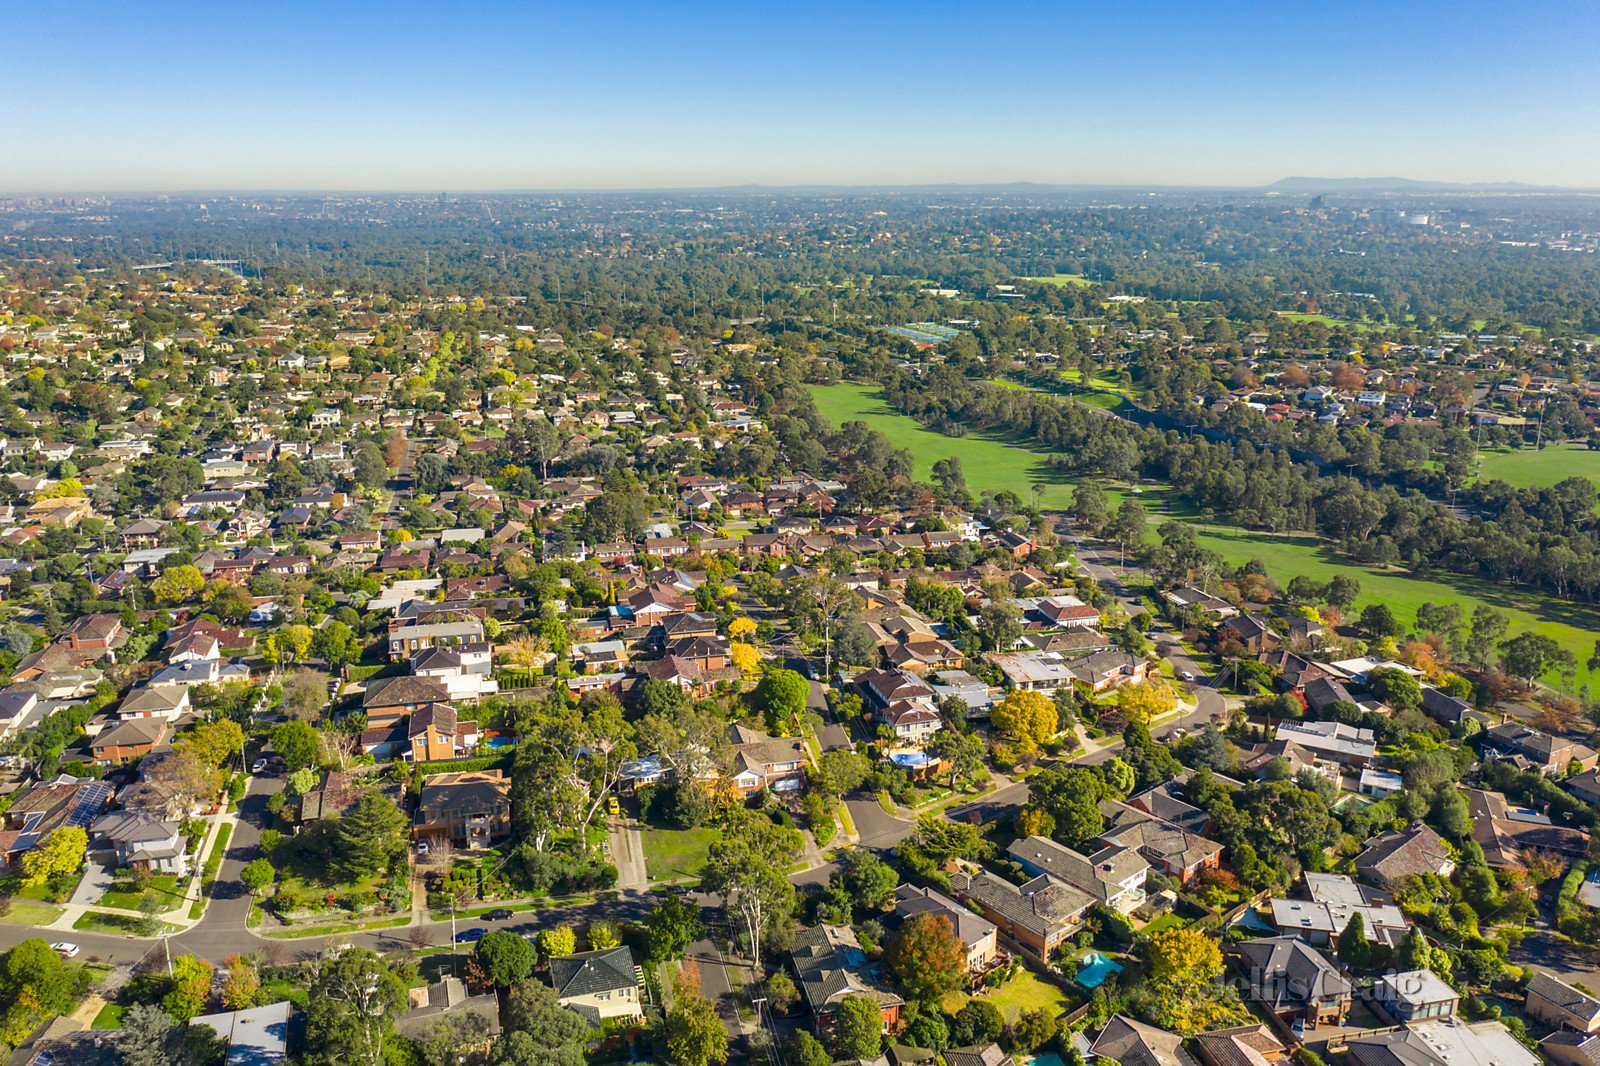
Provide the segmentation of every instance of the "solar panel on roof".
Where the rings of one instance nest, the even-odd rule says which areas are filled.
[[[102,783],[88,785],[81,789],[73,810],[64,823],[70,826],[85,828],[92,822],[94,817],[106,804],[111,790],[109,785]]]

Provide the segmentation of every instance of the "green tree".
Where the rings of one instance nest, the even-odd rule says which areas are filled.
[[[1472,612],[1470,632],[1465,643],[1465,648],[1468,658],[1481,669],[1491,665],[1495,648],[1509,629],[1509,618],[1503,613],[1485,604],[1478,604]]]
[[[883,1020],[881,1008],[875,1000],[865,995],[851,994],[841,1000],[836,1010],[831,1036],[835,1058],[846,1060],[871,1059],[879,1055],[882,1047]]]
[[[700,939],[705,933],[698,906],[681,896],[671,896],[653,909],[647,921],[651,958],[657,961],[682,959],[690,944]]]
[[[805,712],[809,683],[797,672],[782,668],[774,668],[766,671],[750,697],[752,708],[763,715],[771,728],[778,729],[789,723],[796,722]]]
[[[375,791],[369,791],[348,811],[340,817],[336,831],[337,853],[332,857],[336,868],[352,880],[378,875],[386,871],[405,854],[407,820],[389,797]]]
[[[51,831],[34,847],[22,855],[23,883],[30,886],[42,885],[53,878],[75,874],[82,867],[86,857],[88,838],[85,829],[73,826],[61,826]]]
[[[987,1000],[971,999],[955,1015],[950,1038],[960,1046],[997,1041],[1003,1030],[1005,1022],[1003,1014],[995,1004]]]
[[[571,926],[563,924],[542,931],[538,934],[539,948],[547,958],[561,957],[573,954],[576,949],[576,934]]]
[[[539,980],[528,980],[514,987],[505,1000],[504,1020],[505,1031],[492,1052],[491,1066],[583,1066],[589,1025],[578,1014],[561,1006],[553,989]]]
[[[398,973],[379,954],[364,948],[348,948],[333,958],[320,962],[314,971],[307,1001],[305,1038],[309,1061],[346,1066],[380,1066],[384,1061],[384,1047],[392,1033],[394,1022],[407,1005],[406,987]]]
[[[795,1036],[790,1046],[791,1050],[790,1060],[801,1066],[833,1066],[833,1059],[824,1044],[809,1032],[801,1029]]]
[[[959,783],[975,782],[982,779],[985,773],[983,741],[973,733],[946,728],[938,731],[929,739],[926,748],[929,755],[948,764],[950,769],[950,789],[955,790]]]
[[[805,840],[797,830],[776,824],[765,817],[745,811],[734,818],[720,839],[712,844],[701,876],[703,890],[722,897],[724,908],[742,924],[755,966],[760,967],[763,941],[792,917],[794,906],[794,887],[786,874],[801,852]]]
[[[605,950],[616,947],[622,942],[616,923],[602,919],[597,919],[590,922],[586,930],[586,939],[590,950]]]
[[[496,930],[488,933],[479,940],[474,950],[475,957],[484,972],[497,987],[507,988],[526,980],[532,972],[537,961],[537,953],[533,945],[521,935],[505,930]]]
[[[201,591],[205,584],[204,578],[199,569],[192,565],[185,564],[170,567],[159,575],[151,585],[151,591],[161,603],[178,603],[189,599]]]
[[[680,977],[674,988],[674,1003],[665,1020],[667,1059],[670,1066],[708,1066],[712,1063],[725,1063],[728,1058],[728,1039],[726,1029],[713,1004],[692,984]]]
[[[1372,963],[1371,947],[1366,936],[1364,919],[1361,913],[1355,912],[1337,938],[1337,952],[1339,959],[1353,970],[1363,972],[1370,968]]]
[[[226,1043],[208,1026],[182,1026],[161,1008],[152,1004],[134,1004],[125,1011],[112,1038],[122,1066],[204,1066],[221,1061],[226,1052]]]
[[[192,751],[206,765],[213,768],[220,768],[243,751],[244,735],[240,724],[227,718],[196,727],[182,739],[182,743]]]
[[[478,1061],[464,1059],[464,1049],[471,1048],[488,1042],[490,1027],[488,1020],[474,1010],[447,1013],[435,1019],[414,1041],[427,1066],[455,1066],[464,1061]]]
[[[1525,632],[1499,643],[1502,664],[1507,672],[1524,680],[1531,688],[1540,676],[1553,669],[1568,672],[1576,666],[1574,656],[1550,637],[1530,632]]]
[[[192,955],[183,955],[172,960],[172,973],[169,989],[163,997],[162,1006],[172,1016],[182,1022],[187,1022],[203,1011],[209,998],[212,978],[214,970],[210,964]]]
[[[272,747],[284,760],[286,768],[291,772],[317,765],[320,752],[320,737],[315,727],[308,722],[298,718],[292,718],[275,726],[271,731],[270,740]]]
[[[786,1014],[799,1000],[799,991],[792,978],[783,970],[778,970],[769,975],[762,985],[763,993],[772,1011],[780,1015]]]
[[[375,442],[365,441],[357,450],[353,462],[353,479],[362,487],[375,488],[382,486],[388,475],[388,468],[381,449]]]
[[[857,904],[869,910],[881,910],[892,902],[900,878],[894,869],[870,851],[858,848],[845,849],[838,859],[839,874]]]

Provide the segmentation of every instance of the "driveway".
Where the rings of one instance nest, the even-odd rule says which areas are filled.
[[[115,869],[114,860],[104,861],[91,856],[87,859],[87,870],[68,902],[72,904],[95,904],[112,884]]]
[[[641,892],[647,890],[649,882],[641,835],[637,822],[632,818],[625,815],[607,819],[611,857],[618,871],[617,888],[625,892]]]

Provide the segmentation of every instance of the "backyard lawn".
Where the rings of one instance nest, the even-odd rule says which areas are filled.
[[[1075,1008],[1079,1002],[1058,986],[1037,976],[1024,967],[998,989],[984,993],[980,998],[986,999],[1000,1009],[1008,1023],[1014,1023],[1023,1012],[1049,1007],[1057,1017]],[[944,1004],[946,1010],[954,1014],[970,997],[964,993],[956,992],[946,997]]]
[[[673,829],[644,826],[641,833],[648,877],[651,881],[689,879],[697,879],[708,855],[709,848],[719,835],[717,830],[705,827],[690,829]]]

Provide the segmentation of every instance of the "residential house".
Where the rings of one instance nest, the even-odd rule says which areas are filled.
[[[1354,1066],[1462,1066],[1467,1063],[1488,1066],[1538,1066],[1540,1059],[1520,1043],[1502,1023],[1493,1020],[1470,1023],[1452,1017],[1408,1024],[1394,1031],[1352,1037],[1345,1045],[1348,1061]]]
[[[1600,1032],[1600,1000],[1543,971],[1534,971],[1526,989],[1525,1010],[1529,1016],[1554,1026],[1588,1034]]]
[[[1193,1038],[1194,1046],[1204,1066],[1270,1066],[1285,1057],[1287,1050],[1269,1028],[1260,1022],[1198,1034]]]
[[[728,738],[732,746],[734,759],[733,779],[740,791],[748,796],[767,788],[777,792],[795,791],[805,786],[806,753],[803,741],[794,737],[775,738],[746,726],[736,724],[729,727]]]
[[[464,756],[477,748],[479,741],[477,721],[458,721],[455,709],[450,704],[428,704],[411,715],[406,728],[407,745],[405,758],[418,763],[445,760]]]
[[[1307,871],[1304,876],[1309,899],[1274,899],[1270,901],[1273,924],[1281,934],[1297,936],[1316,946],[1330,946],[1355,915],[1362,916],[1366,939],[1395,948],[1402,941],[1409,927],[1401,911],[1385,896],[1342,875]]]
[[[1250,997],[1285,1021],[1303,1020],[1307,1028],[1342,1022],[1351,1007],[1353,985],[1334,964],[1303,940],[1292,936],[1279,936],[1246,941],[1238,946],[1238,959],[1249,983]]]
[[[121,810],[103,814],[93,822],[96,849],[113,853],[117,865],[149,870],[154,873],[182,874],[186,867],[185,859],[187,843],[180,820],[163,818],[150,812]]]
[[[1070,670],[1079,687],[1092,694],[1098,694],[1124,685],[1142,682],[1148,677],[1151,664],[1147,659],[1136,657],[1118,648],[1094,653],[1071,664]]]
[[[1105,826],[1097,841],[1103,846],[1115,845],[1135,849],[1153,868],[1185,885],[1219,865],[1223,845],[1129,805],[1107,800],[1099,804]]]
[[[1582,744],[1562,738],[1555,737],[1522,723],[1513,721],[1495,725],[1487,730],[1484,737],[1486,744],[1500,751],[1521,756],[1546,775],[1565,775],[1574,765],[1580,771],[1594,770],[1600,759],[1600,753]]]
[[[389,633],[389,655],[392,660],[407,660],[424,651],[437,647],[448,647],[465,644],[481,643],[484,639],[484,627],[481,619],[470,617],[466,619],[404,626]]]
[[[861,995],[874,1000],[879,1006],[885,1030],[891,1032],[898,1028],[900,1011],[904,1001],[880,982],[875,967],[870,964],[852,929],[847,926],[819,925],[799,930],[794,937],[791,960],[801,991],[812,1013],[815,1032],[821,1037],[831,1027],[840,1002],[848,996]]]
[[[1345,766],[1366,767],[1375,758],[1377,747],[1373,730],[1354,727],[1341,722],[1323,721],[1286,721],[1278,723],[1276,734],[1278,741],[1291,741],[1321,757]]]
[[[1135,850],[1115,845],[1104,847],[1087,856],[1045,837],[1031,836],[1013,841],[1007,855],[1031,875],[1050,875],[1088,894],[1101,904],[1125,914],[1131,913],[1145,901],[1144,885],[1150,866]]]
[[[87,743],[91,761],[101,765],[116,764],[144,756],[166,741],[170,725],[165,719],[151,718],[136,718],[121,721],[105,730]]]
[[[510,832],[510,781],[500,769],[434,774],[424,780],[413,833],[418,838],[440,837],[448,839],[455,847],[474,850],[485,848]]]
[[[1182,1036],[1119,1014],[1109,1019],[1088,1050],[1091,1056],[1116,1062],[1122,1066],[1193,1066],[1192,1061],[1182,1048]]]
[[[611,1020],[641,1018],[643,1013],[638,971],[630,949],[626,945],[608,949],[583,952],[549,959],[550,978],[560,1006],[578,1013],[593,1027],[599,1027]]]
[[[57,642],[75,650],[109,650],[125,642],[126,635],[119,616],[114,614],[90,614],[77,617],[57,638]]]
[[[1549,817],[1529,808],[1512,805],[1501,793],[1465,788],[1472,825],[1472,837],[1482,847],[1487,865],[1498,868],[1520,867],[1523,852],[1530,850],[1548,851],[1571,858],[1584,855],[1588,839],[1587,834],[1577,829],[1554,825]]]
[[[1051,694],[1058,688],[1073,683],[1075,674],[1066,657],[1059,652],[1051,651],[1028,650],[1028,651],[990,653],[989,658],[1002,671],[1007,688]]]
[[[1393,888],[1409,877],[1425,873],[1447,878],[1454,872],[1455,865],[1445,841],[1433,830],[1421,822],[1403,830],[1388,831],[1372,839],[1355,860],[1356,871],[1362,879],[1381,888]]]
[[[1460,996],[1447,984],[1429,970],[1420,969],[1384,975],[1376,982],[1372,991],[1372,997],[1397,1024],[1451,1017],[1455,1015]]]
[[[1019,886],[985,871],[951,875],[951,884],[958,897],[973,904],[1008,937],[1040,958],[1048,960],[1079,928],[1096,901],[1088,893],[1048,875],[1041,875]]]
[[[276,1003],[234,1011],[197,1016],[189,1024],[210,1028],[228,1045],[223,1066],[269,1066],[286,1061],[291,1003],[288,999]]]
[[[954,934],[961,942],[966,952],[966,969],[969,974],[982,974],[1001,957],[995,925],[933,889],[902,883],[896,890],[896,905],[890,924],[897,926],[917,914],[930,913],[945,917],[951,924]]]

